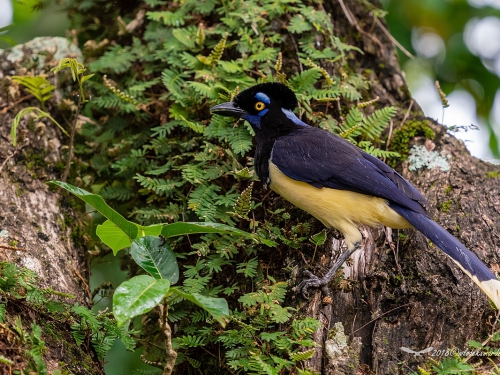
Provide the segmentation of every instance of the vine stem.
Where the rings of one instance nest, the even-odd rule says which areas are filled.
[[[172,345],[172,332],[167,320],[167,310],[164,304],[159,304],[160,312],[159,323],[165,337],[166,364],[163,371],[162,375],[171,375],[176,361],[177,356],[177,352],[173,350]]]
[[[71,128],[69,148],[68,151],[68,156],[65,169],[63,175],[61,179],[64,183],[66,180],[69,174],[70,170],[71,162],[73,157],[74,139],[76,131],[77,123],[79,116],[82,104],[82,97],[81,92],[78,98],[78,103],[76,112],[74,120]]]

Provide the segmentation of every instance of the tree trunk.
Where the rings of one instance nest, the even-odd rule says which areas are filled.
[[[417,232],[412,230],[396,231],[384,228],[371,229],[365,228],[363,248],[353,254],[351,263],[344,268],[345,277],[356,283],[350,292],[335,292],[332,305],[323,305],[318,292],[305,308],[308,315],[323,321],[323,328],[316,333],[316,341],[322,345],[308,365],[324,374],[348,374],[363,373],[368,367],[377,374],[396,374],[417,371],[417,365],[427,360],[434,351],[418,356],[401,350],[401,346],[418,352],[431,346],[434,350],[449,349],[466,350],[468,340],[483,341],[491,331],[495,315],[485,295],[451,260]],[[494,271],[500,271],[500,239],[496,231],[500,226],[500,212],[499,183],[494,166],[472,157],[463,143],[447,133],[445,127],[425,118],[417,103],[412,101],[396,58],[393,44],[384,31],[358,1],[328,2],[339,35],[346,37],[362,29],[360,42],[347,39],[349,44],[355,44],[365,52],[357,60],[358,65],[352,68],[359,72],[371,69],[372,97],[380,96],[380,106],[394,105],[401,109],[394,123],[401,127],[402,119],[424,121],[436,132],[433,142],[427,141],[426,146],[447,157],[451,168],[446,173],[437,168],[409,172],[407,161],[401,166],[403,175],[429,199],[431,216],[472,251]],[[339,248],[339,242],[334,239],[326,252],[325,266],[330,263],[332,256]],[[425,144],[425,137],[411,139],[411,144]],[[347,345],[340,343],[342,336]],[[344,337],[338,328],[345,330]],[[431,358],[437,360],[442,354]]]
[[[398,233],[384,228],[363,228],[364,241],[362,250],[356,252],[344,270],[348,283],[346,289],[333,293],[333,303],[324,305],[319,291],[306,302],[299,298],[295,302],[301,313],[319,319],[324,325],[314,336],[320,346],[308,366],[324,374],[368,374],[372,371],[378,374],[410,373],[433,352],[418,356],[402,351],[401,346],[417,351],[428,348],[465,350],[468,340],[482,341],[491,331],[490,319],[495,315],[485,296],[448,258],[429,243],[422,235],[410,230]],[[365,53],[351,52],[357,56],[350,67],[353,71],[371,76],[371,98],[379,97],[378,107],[394,105],[399,111],[389,132],[390,142],[395,131],[406,121],[418,121],[434,130],[436,136],[427,146],[449,157],[450,170],[430,169],[410,172],[406,162],[397,168],[429,199],[431,216],[459,239],[494,271],[500,271],[500,240],[495,231],[500,225],[499,180],[495,178],[494,167],[471,157],[463,144],[447,133],[445,128],[424,117],[417,104],[412,101],[399,66],[392,42],[387,35],[382,21],[376,20],[361,1],[337,0],[322,3],[334,20],[335,35],[350,44],[358,47]],[[10,145],[9,131],[12,118],[29,99],[11,90],[10,79],[23,64],[13,66],[4,53],[0,60],[2,78],[0,109],[2,142],[0,149],[2,172],[0,180],[2,206],[0,224],[9,236],[2,239],[2,257],[40,273],[41,285],[75,295],[82,304],[86,297],[84,265],[79,252],[71,243],[69,232],[72,228],[61,218],[60,195],[49,190],[42,182],[57,175],[52,169],[60,160],[60,134],[51,123],[35,123],[30,131],[24,122],[18,132],[18,149]],[[8,303],[8,322],[12,325],[14,315],[21,315],[24,326],[35,317],[38,323],[47,317],[38,315],[23,304]],[[336,233],[329,233],[330,245],[323,249],[321,266],[326,267],[342,245]],[[62,347],[54,341],[44,358],[52,358],[52,370],[59,361],[67,362],[66,342]],[[273,194],[255,192],[255,199],[273,200]],[[423,137],[411,138],[412,144],[426,144]],[[296,47],[291,42],[289,47],[294,55],[291,64],[296,64]],[[326,66],[332,76],[341,75],[333,66]],[[11,345],[7,337],[1,336],[0,345]],[[296,251],[297,264],[304,264]],[[71,368],[74,373],[86,373],[82,370]],[[44,167],[38,167],[35,160],[39,160]]]
[[[28,75],[28,70],[38,74],[49,71],[61,57],[74,55],[77,51],[64,38],[38,38],[26,44],[0,53],[0,216],[0,260],[2,264],[0,277],[6,277],[6,263],[33,271],[38,277],[34,290],[45,291],[52,289],[58,293],[60,301],[72,306],[75,302],[85,306],[92,300],[87,282],[88,272],[81,247],[75,245],[74,239],[81,240],[83,226],[81,220],[71,207],[62,207],[63,198],[58,192],[48,187],[46,181],[59,178],[63,161],[61,154],[62,134],[55,125],[45,119],[36,119],[27,115],[21,121],[17,134],[17,146],[13,147],[10,135],[12,120],[21,109],[31,105],[40,108],[40,103],[16,83],[11,82],[14,75]],[[6,306],[6,315],[0,331],[0,353],[11,362],[2,362],[0,373],[11,373],[15,370],[34,369],[40,373],[42,365],[36,363],[36,358],[28,352],[33,349],[27,337],[33,334],[32,322],[43,328],[41,338],[45,343],[42,352],[47,371],[52,374],[55,369],[66,369],[76,374],[102,373],[102,366],[91,353],[85,353],[86,346],[78,347],[71,333],[72,320],[68,317],[65,322],[38,308],[28,296],[26,289],[19,285],[19,296],[6,292],[0,302]],[[15,329],[17,316],[21,325],[22,333]],[[15,336],[14,331],[22,337]]]

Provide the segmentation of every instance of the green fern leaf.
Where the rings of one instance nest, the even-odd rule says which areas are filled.
[[[226,45],[228,34],[226,34],[219,42],[214,48],[208,57],[203,56],[201,55],[197,56],[197,57],[203,64],[212,66],[212,69],[221,59]]]
[[[236,202],[233,207],[234,211],[234,213],[241,217],[246,218],[248,218],[248,213],[250,212],[251,208],[252,191],[253,187],[253,181],[241,194],[236,201]]]
[[[172,31],[172,35],[181,43],[186,47],[191,50],[196,48],[196,40],[197,28],[192,25],[186,28],[181,28],[173,29]]]
[[[300,14],[296,14],[298,15],[293,16],[288,26],[288,30],[292,33],[299,34],[312,29],[312,25]]]
[[[146,13],[146,17],[151,20],[158,22],[163,22],[167,26],[172,26],[176,27],[183,26],[186,20],[190,19],[190,17],[185,15],[183,12],[159,11],[151,11]]]
[[[199,94],[200,94],[202,98],[210,99],[214,100],[218,99],[218,94],[213,87],[210,86],[204,83],[192,81],[191,81],[187,84],[191,87]]]
[[[320,70],[316,68],[311,68],[299,73],[294,76],[289,80],[290,84],[295,91],[300,93],[304,93],[313,88],[313,86],[318,80],[321,76]]]
[[[135,61],[136,57],[129,46],[123,47],[119,45],[115,45],[108,50],[103,56],[96,61],[89,64],[91,70],[96,71],[110,71],[116,73],[123,73],[127,71],[131,68],[133,62]]]
[[[183,87],[186,83],[185,78],[189,78],[189,75],[187,73],[174,70],[165,69],[162,73],[162,81],[167,89],[177,100],[181,101],[186,99],[186,95],[184,92]]]
[[[295,362],[303,361],[309,359],[314,355],[316,350],[314,349],[310,349],[310,350],[302,352],[291,353],[290,355],[290,359]]]
[[[374,139],[379,137],[383,131],[388,125],[390,121],[395,115],[397,112],[396,108],[391,106],[392,107],[386,107],[382,109],[376,111],[371,115],[363,119],[364,124],[363,129],[366,133],[366,134],[370,139]]]
[[[13,76],[12,81],[20,84],[24,86],[26,91],[33,95],[36,99],[40,101],[42,110],[45,110],[45,103],[53,96],[53,92],[55,88],[45,77],[39,76],[32,77],[26,76]]]

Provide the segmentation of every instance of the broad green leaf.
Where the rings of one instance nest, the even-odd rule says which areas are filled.
[[[101,241],[112,249],[114,255],[116,255],[118,252],[120,250],[130,246],[132,242],[130,238],[115,224],[111,220],[107,220],[102,224],[97,226],[96,231],[97,236],[101,239]]]
[[[168,224],[164,225],[161,231],[161,235],[166,238],[184,235],[188,234],[211,233],[220,233],[218,234],[232,233],[240,235],[249,238],[254,238],[251,234],[241,230],[235,228],[228,225],[216,223],[206,222],[178,222],[176,223]]]
[[[170,291],[194,303],[205,310],[209,313],[224,327],[225,327],[228,321],[229,313],[228,305],[226,300],[222,298],[207,297],[197,293],[184,293],[175,287]]]
[[[60,181],[51,181],[47,182],[63,188],[81,199],[90,205],[105,217],[116,225],[131,239],[135,239],[138,234],[138,226],[135,224],[127,220],[116,211],[106,204],[103,198],[97,194],[93,194],[70,184]]]
[[[148,236],[148,235],[155,236],[159,236],[163,227],[164,224],[153,224],[155,225],[145,226],[140,226],[140,232],[139,237]]]
[[[116,290],[113,296],[113,313],[119,326],[128,320],[134,317],[148,312],[160,303],[169,290],[170,286],[170,281],[163,279],[155,279],[148,275],[141,275],[133,278],[122,283]]]
[[[148,236],[134,239],[131,246],[131,254],[136,263],[156,279],[168,279],[173,285],[179,280],[179,268],[174,254],[167,243],[162,239],[156,236]]]

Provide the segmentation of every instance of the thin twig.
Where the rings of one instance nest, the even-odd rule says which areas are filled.
[[[1,110],[0,113],[1,115],[5,114],[11,109],[22,102],[29,99],[33,98],[33,96],[32,95],[28,95],[24,97],[15,102],[9,106],[6,107]]]
[[[374,319],[371,320],[367,323],[358,329],[354,331],[350,334],[351,336],[355,333],[372,323],[376,321],[385,315],[386,315],[391,312],[409,305],[410,305],[414,304],[411,302],[406,304],[405,304],[392,309],[388,311],[383,313]]]
[[[383,48],[383,45],[378,38],[377,38],[373,35],[363,30],[359,25],[355,17],[345,5],[343,0],[339,0],[339,2],[344,13],[350,24],[355,27],[358,31],[359,32],[364,35],[371,39],[371,40],[377,44],[378,44],[381,49]]]
[[[412,99],[409,106],[407,111],[404,117],[400,126],[401,127],[403,126],[408,117],[414,103],[414,100]]]
[[[0,166],[0,172],[1,172],[3,168],[10,159],[16,155],[19,151],[19,149],[14,150],[8,157],[7,155],[7,157],[4,161]]]
[[[76,131],[77,122],[79,117],[80,109],[81,111],[82,99],[82,95],[80,94],[78,98],[78,102],[77,109],[71,130],[69,147],[68,152],[68,157],[65,169],[63,175],[61,179],[65,183],[68,176],[70,171],[71,163],[73,157],[74,139]]]
[[[93,299],[92,296],[88,283],[86,281],[75,267],[73,267],[73,270],[76,275],[81,281],[83,284],[86,291],[87,295],[89,299],[89,303],[91,303]]]
[[[409,367],[406,363],[401,361],[396,357],[390,353],[388,353],[393,359],[394,360],[399,363],[401,364],[408,369],[411,373],[415,373],[413,369]]]
[[[386,150],[388,150],[389,146],[393,131],[393,121],[391,118],[390,123],[389,132],[388,137],[386,143]],[[385,160],[384,161],[385,163]]]
[[[413,59],[416,58],[398,42],[390,33],[387,29],[380,21],[377,17],[376,19],[376,23],[379,27],[390,40],[404,53],[410,58]]]
[[[0,245],[0,249],[10,250],[15,251],[26,251],[26,249],[20,248],[13,246],[4,245]]]
[[[344,13],[347,19],[352,26],[356,26],[357,22],[352,15],[345,5],[343,1],[344,0],[339,0],[339,2]]]
[[[210,355],[219,361],[219,366],[222,367],[229,372],[234,375],[236,374],[230,369],[232,368],[227,367],[225,364],[220,361],[220,357],[212,353],[206,349],[202,346],[199,347],[208,354]]]
[[[412,99],[408,108],[403,119],[399,128],[402,128],[406,121],[409,116],[411,110],[414,103],[414,100]],[[386,144],[386,150],[388,150],[390,143],[392,139],[392,135],[393,129],[392,124],[393,126],[392,119],[390,123],[391,125],[389,135]]]
[[[299,49],[296,41],[294,37],[290,32],[289,35],[293,43],[295,50],[298,56],[299,52]],[[299,65],[299,68],[300,72],[303,72],[303,67],[299,57],[298,61]]]

